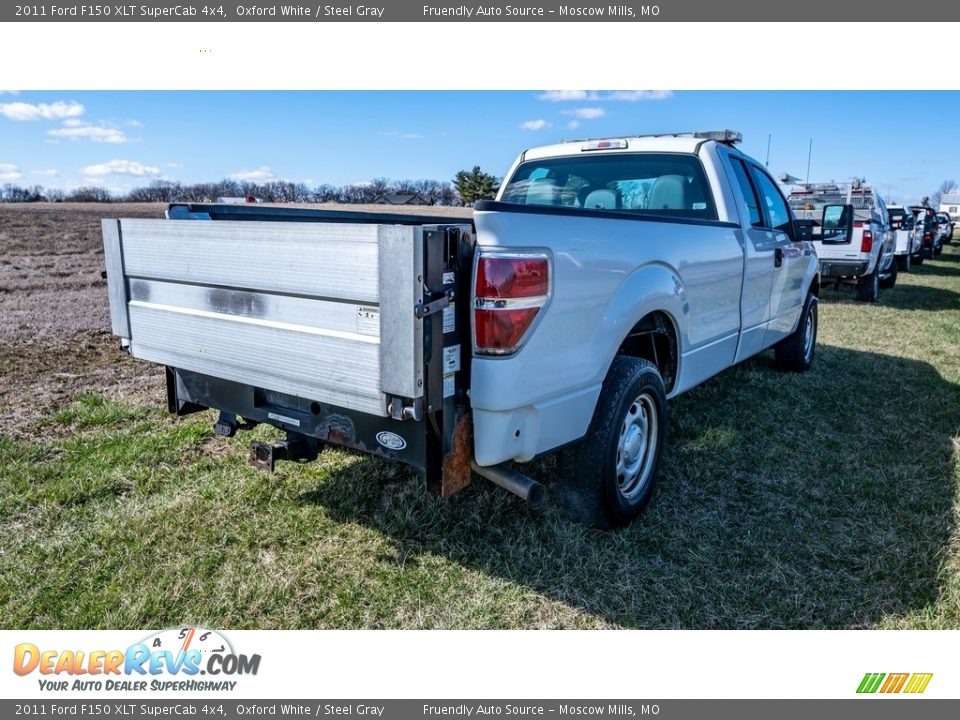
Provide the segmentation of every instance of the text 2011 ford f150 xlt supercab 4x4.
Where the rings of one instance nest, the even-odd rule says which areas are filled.
[[[409,463],[422,471],[430,488],[449,495],[469,483],[472,471],[537,503],[544,488],[511,466],[559,449],[565,454],[556,494],[572,516],[597,526],[620,526],[635,517],[650,499],[667,433],[667,399],[772,346],[780,367],[805,371],[813,361],[817,326],[818,264],[808,224],[795,220],[776,184],[762,166],[736,149],[737,132],[722,131],[579,141],[526,150],[510,169],[495,201],[478,202],[472,223],[445,218],[244,206],[172,205],[165,220],[103,220],[113,331],[133,356],[166,365],[169,408],[180,414],[206,408],[220,409],[217,431],[232,435],[239,420],[274,424],[288,433],[285,443],[253,445],[250,459],[270,468],[278,459],[312,459],[327,444],[349,447]]]

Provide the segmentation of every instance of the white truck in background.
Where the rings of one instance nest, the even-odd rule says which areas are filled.
[[[916,216],[909,207],[889,205],[887,209],[891,228],[895,235],[895,247],[894,254],[900,271],[909,272],[914,264],[923,264],[923,253],[922,230],[918,228]]]
[[[431,488],[447,496],[469,484],[471,471],[539,504],[545,488],[512,466],[559,449],[565,455],[556,493],[572,517],[600,527],[622,526],[638,515],[651,497],[667,433],[667,399],[770,347],[784,370],[805,371],[814,360],[820,275],[811,239],[812,223],[795,220],[782,193],[762,165],[737,151],[738,132],[722,131],[577,141],[526,150],[511,167],[495,201],[477,202],[472,223],[448,218],[235,205],[172,204],[166,220],[103,220],[112,328],[130,355],[166,366],[168,408],[179,415],[212,407],[220,411],[216,431],[228,435],[252,423],[269,423],[287,432],[286,442],[252,445],[251,461],[271,469],[279,459],[311,460],[328,444],[360,450],[416,466]]]
[[[920,205],[909,208],[914,212],[917,227],[917,231],[920,235],[923,248],[922,253],[923,257],[929,259],[939,256],[942,252],[943,246],[942,239],[935,211],[931,208]]]
[[[891,228],[888,211],[882,198],[861,180],[856,179],[844,186],[834,183],[806,183],[793,188],[789,194],[789,203],[797,217],[814,222],[814,243],[819,260],[822,281],[855,285],[858,300],[875,303],[882,288],[893,288],[896,282],[899,268],[895,258],[895,235]]]

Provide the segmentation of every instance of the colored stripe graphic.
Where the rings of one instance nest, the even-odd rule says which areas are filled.
[[[879,687],[881,682],[886,675],[883,673],[866,673],[857,690],[857,693],[875,693]]]
[[[906,682],[910,674],[908,673],[890,673],[880,689],[880,693],[899,693]]]
[[[870,694],[874,693],[891,694],[902,693],[916,694],[923,693],[933,677],[933,673],[892,673],[888,674],[867,672],[864,676],[856,690],[857,694]]]
[[[933,673],[915,673],[912,676],[904,691],[906,693],[923,693],[932,678]]]

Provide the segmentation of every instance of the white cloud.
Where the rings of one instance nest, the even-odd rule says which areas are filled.
[[[260,166],[259,168],[251,170],[241,170],[230,175],[229,178],[238,181],[265,182],[277,179],[270,166]]]
[[[576,120],[571,120],[573,121],[568,122],[567,127],[570,129],[575,129],[579,127],[580,123]]]
[[[575,117],[582,120],[590,120],[599,118],[606,115],[606,111],[601,107],[585,107],[562,111],[561,114]]]
[[[160,168],[153,166],[147,166],[135,161],[122,160],[117,159],[102,163],[84,167],[82,171],[85,176],[127,175],[138,177],[155,177],[160,175]]]
[[[37,175],[49,177],[55,177],[59,175],[59,172],[55,169],[47,169],[43,170],[38,170],[32,171],[32,175]]]
[[[96,142],[115,144],[123,144],[131,141],[120,129],[103,126],[96,126],[82,123],[66,121],[64,127],[54,129],[47,131],[47,136],[75,140],[86,139]]]
[[[551,102],[580,101],[591,99],[588,95],[587,91],[581,90],[551,90],[538,95],[538,99]]]
[[[143,127],[143,123],[139,121],[134,119],[129,119],[124,124],[129,127],[136,128]]]
[[[16,90],[0,90],[0,95],[8,94],[11,95],[18,95],[20,91]]]
[[[396,137],[402,139],[406,139],[411,140],[420,139],[423,137],[422,134],[410,132],[404,132],[394,130],[381,133],[382,135],[390,137]]]
[[[16,165],[9,163],[0,163],[0,181],[13,181],[21,178],[22,174]]]
[[[544,92],[536,97],[540,100],[551,102],[595,101],[630,102],[655,101],[669,99],[674,95],[670,90],[644,90],[603,92],[579,90],[553,90]]]
[[[633,102],[656,101],[668,99],[673,96],[673,92],[669,90],[640,90],[636,91],[620,91],[609,93],[604,99],[611,101]]]
[[[86,124],[83,120],[76,118],[68,118],[63,121],[63,126],[68,127],[77,127],[82,126]]]
[[[0,104],[0,115],[15,121],[32,121],[40,119],[54,120],[80,117],[85,111],[84,105],[76,102],[65,102],[59,101],[51,104],[42,103],[36,104],[17,102]]]
[[[185,166],[181,163],[173,162],[169,162],[165,164],[167,167],[177,169],[181,169]]]
[[[535,131],[544,129],[550,126],[550,123],[543,119],[536,119],[523,122],[520,126],[521,129],[531,130]]]

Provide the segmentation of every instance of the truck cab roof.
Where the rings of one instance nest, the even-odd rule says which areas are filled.
[[[739,132],[731,130],[719,130],[649,135],[575,139],[529,149],[520,156],[520,161],[578,155],[584,152],[603,154],[633,152],[655,152],[696,153],[699,147],[707,142],[723,142],[730,145],[740,142],[742,137]]]

